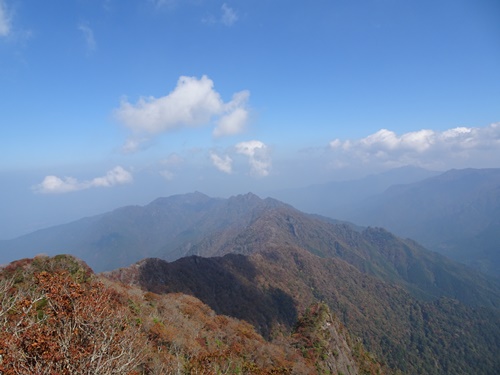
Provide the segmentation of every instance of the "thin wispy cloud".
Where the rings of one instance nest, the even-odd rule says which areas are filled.
[[[160,170],[159,173],[165,180],[169,181],[173,181],[175,177],[175,174],[171,171],[167,169],[162,169],[164,170]]]
[[[243,131],[248,119],[247,103],[249,96],[248,90],[235,93],[229,102],[224,102],[219,93],[215,91],[213,81],[206,76],[200,78],[181,76],[174,90],[165,96],[158,98],[153,97],[141,98],[134,104],[125,99],[121,103],[119,108],[114,111],[115,118],[134,133],[124,146],[124,151],[129,152],[138,151],[150,138],[160,134],[184,127],[195,127],[214,124],[213,136],[218,137],[237,134]]]
[[[6,5],[4,1],[5,0],[0,0],[0,37],[5,37],[9,35],[11,31],[11,19]]]
[[[183,157],[176,153],[171,153],[168,157],[160,161],[162,168],[159,172],[160,174],[165,180],[170,181],[174,180],[176,173],[174,173],[174,169],[176,172],[185,161]]]
[[[225,173],[230,174],[232,173],[232,164],[233,162],[232,158],[228,155],[220,156],[214,152],[210,152],[210,158],[214,166],[219,170]]]
[[[128,138],[122,146],[121,151],[125,154],[131,154],[148,149],[151,145],[151,139],[148,137],[143,137],[137,136],[139,137],[134,137]]]
[[[88,53],[93,53],[97,48],[97,44],[95,39],[93,30],[87,25],[82,23],[78,25],[78,29],[82,34],[84,39],[87,52]]]
[[[269,149],[263,142],[256,140],[241,142],[235,145],[235,149],[238,154],[244,155],[248,157],[248,161],[251,169],[251,174],[258,177],[264,177],[269,175],[271,167],[271,159]]]
[[[176,167],[184,163],[185,161],[183,157],[177,153],[170,153],[168,157],[160,161],[161,164],[167,166],[171,167],[174,166]]]
[[[84,181],[79,181],[73,177],[65,177],[61,178],[53,175],[46,176],[40,184],[34,186],[33,190],[38,193],[45,193],[43,194],[51,193],[55,194],[72,192],[92,188],[105,187],[109,187],[126,184],[133,181],[133,177],[131,173],[120,166],[118,166],[107,172],[105,176],[93,178],[92,180]]]
[[[221,22],[225,25],[227,26],[231,26],[238,20],[238,16],[236,12],[230,7],[225,3],[224,3],[221,8],[222,15],[221,16]]]
[[[361,163],[366,165],[371,164],[384,164],[388,166],[396,166],[410,164],[437,168],[448,163],[453,163],[453,160],[465,160],[483,155],[496,155],[500,158],[500,123],[495,123],[485,127],[458,127],[442,131],[437,131],[429,129],[424,129],[399,135],[389,129],[382,129],[364,138],[352,140],[333,139],[328,145],[335,158],[336,165],[346,167]]]
[[[250,169],[250,175],[254,177],[264,177],[269,176],[272,164],[270,150],[268,146],[261,141],[257,140],[251,140],[249,141],[240,142],[226,150],[223,154],[213,151],[209,153],[210,159],[214,167],[227,174],[231,174],[234,172],[239,172],[242,166],[234,161],[242,156],[246,159]]]
[[[229,27],[233,25],[237,22],[239,18],[237,12],[232,8],[225,3],[221,6],[219,15],[210,14],[203,18],[202,22],[209,25],[221,24],[225,26]]]
[[[171,8],[177,5],[178,0],[150,0],[150,1],[154,6],[158,8],[167,7]]]

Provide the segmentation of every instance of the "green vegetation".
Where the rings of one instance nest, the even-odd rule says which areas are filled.
[[[386,372],[413,374],[492,374],[500,365],[498,354],[500,331],[500,315],[496,309],[468,306],[456,300],[445,298],[434,300],[418,299],[399,285],[385,282],[374,276],[362,272],[340,259],[318,257],[300,248],[269,245],[267,248],[248,256],[229,254],[221,258],[209,258],[189,257],[170,263],[155,259],[146,260],[130,269],[123,269],[108,275],[116,279],[131,279],[132,283],[157,293],[171,293],[180,292],[192,295],[209,305],[218,313],[232,316],[252,323],[261,334],[270,339],[293,332],[297,319],[304,315],[312,304],[323,301],[352,336],[352,356],[364,356],[365,348],[376,356],[385,366]],[[322,358],[321,349],[318,355],[307,358]]]

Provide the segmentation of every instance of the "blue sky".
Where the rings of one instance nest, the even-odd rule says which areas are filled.
[[[500,3],[496,0],[345,0],[312,1],[250,0],[217,1],[197,0],[76,0],[52,1],[0,0],[0,181],[3,186],[0,240],[37,228],[132,203],[144,204],[158,196],[198,190],[217,196],[290,187],[362,175],[404,165],[414,165],[437,170],[470,167],[499,167],[500,154]]]

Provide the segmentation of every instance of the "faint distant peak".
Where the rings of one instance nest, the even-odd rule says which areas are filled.
[[[420,172],[429,173],[427,172],[436,173],[442,173],[439,171],[435,171],[412,165],[405,165],[407,166],[403,166],[391,169],[381,173],[382,174],[394,174],[412,172]]]
[[[179,194],[166,197],[161,197],[156,199],[149,204],[152,205],[161,205],[173,203],[187,203],[185,204],[194,203],[198,203],[206,201],[213,199],[203,193],[199,192],[200,191],[195,191],[195,192],[183,194]]]
[[[400,182],[405,183],[410,182],[414,182],[434,176],[442,174],[442,171],[434,171],[411,165],[390,169],[380,173],[376,174],[372,174],[365,177],[360,180],[364,180],[383,179],[389,181],[393,181],[396,183]]]
[[[231,196],[228,200],[230,201],[249,202],[261,202],[262,200],[260,197],[255,194],[251,192],[249,192],[245,194],[240,194],[235,196]]]
[[[433,181],[436,183],[466,183],[473,184],[477,185],[481,183],[492,184],[496,184],[500,183],[500,168],[486,168],[482,169],[470,168],[464,169],[452,169],[445,172],[437,176],[428,179],[428,181]]]
[[[483,175],[490,175],[494,176],[496,175],[500,175],[500,168],[467,168],[463,169],[452,169],[445,172],[440,175],[440,176],[444,177],[445,176],[460,176]]]

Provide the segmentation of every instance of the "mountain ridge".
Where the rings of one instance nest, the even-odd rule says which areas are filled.
[[[228,199],[212,198],[199,192],[159,198],[144,206],[125,206],[106,213],[82,219],[69,223],[40,230],[14,239],[0,242],[0,263],[6,263],[20,257],[31,257],[40,253],[51,255],[66,253],[70,248],[72,253],[88,262],[92,268],[101,271],[127,265],[146,257],[155,255],[160,251],[165,255],[165,246],[169,247],[167,259],[173,260],[183,256],[186,246],[201,239],[208,233],[226,225],[243,226],[255,215],[267,206],[284,204],[272,199],[262,200],[253,194],[240,195]],[[12,253],[9,259],[8,253]]]
[[[488,374],[497,365],[495,340],[500,322],[499,310],[469,307],[456,300],[442,298],[431,301],[419,300],[401,287],[360,271],[345,261],[337,258],[322,258],[298,247],[270,245],[263,250],[246,255],[240,254],[227,254],[222,257],[207,258],[192,256],[169,262],[159,259],[146,259],[133,266],[111,272],[107,276],[159,294],[179,292],[195,296],[219,313],[229,315],[249,322],[266,337],[271,338],[279,332],[289,332],[297,315],[303,315],[309,305],[319,301],[326,303],[333,312],[353,335],[361,338],[366,348],[384,361],[394,372],[411,373],[442,374],[450,373],[463,374],[472,372]],[[466,319],[468,326],[466,330],[460,330],[461,319]],[[483,360],[482,365],[478,367],[476,362]]]
[[[123,282],[133,288],[140,287],[143,293],[165,296],[186,295],[196,297],[216,313],[234,317],[252,324],[255,330],[271,341],[301,332],[296,342],[317,363],[318,353],[333,360],[332,351],[317,348],[309,341],[313,339],[320,343],[338,337],[339,332],[298,330],[302,318],[314,321],[307,310],[323,302],[346,329],[353,340],[357,340],[395,373],[458,374],[488,374],[500,365],[496,356],[500,334],[500,287],[497,281],[427,250],[414,241],[402,239],[381,228],[363,228],[304,213],[286,204],[271,198],[262,199],[251,193],[226,199],[214,198],[196,192],[158,199],[145,206],[128,206],[97,217],[84,219],[82,228],[79,222],[43,232],[48,239],[57,240],[59,235],[65,239],[65,246],[70,249],[72,236],[79,234],[75,253],[82,252],[86,244],[99,256],[98,260],[112,260],[114,265],[127,265],[101,275],[113,282]],[[355,344],[351,353],[362,353],[361,347]],[[310,311],[322,311],[319,306]]]
[[[206,257],[219,256],[231,253],[246,255],[261,251],[269,246],[298,246],[324,258],[339,258],[354,266],[362,272],[369,273],[389,282],[399,283],[419,297],[429,299],[445,296],[459,299],[467,303],[500,307],[499,284],[486,277],[446,258],[436,253],[428,251],[413,241],[400,239],[381,228],[367,228],[360,232],[353,230],[348,224],[333,224],[302,213],[298,210],[281,207],[266,212],[242,231],[229,230],[217,233],[198,243],[185,255],[198,255]],[[476,290],[477,284],[482,286]]]
[[[372,197],[352,207],[351,212],[343,216],[344,219],[354,221],[361,225],[382,226],[400,236],[412,238],[432,250],[474,267],[500,279],[500,168],[482,169],[470,169],[451,170],[439,175],[412,184],[392,186],[383,193]]]
[[[108,270],[129,265],[144,258],[157,257],[171,261],[187,255],[218,256],[229,253],[250,254],[263,250],[268,246],[293,246],[305,249],[324,258],[338,258],[348,262],[362,272],[369,273],[389,282],[398,283],[419,298],[433,299],[445,296],[458,299],[470,305],[500,306],[498,283],[439,255],[428,251],[413,241],[401,239],[382,229],[369,228],[359,231],[346,224],[337,224],[302,212],[286,204],[271,198],[262,199],[251,193],[225,199],[211,198],[199,192],[158,199],[143,207],[129,206],[104,214],[22,237],[20,242],[28,240],[36,252],[63,253],[71,248],[73,254],[83,259],[92,267],[98,271]],[[24,256],[20,248],[15,255]]]

